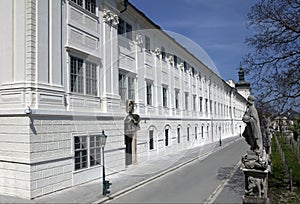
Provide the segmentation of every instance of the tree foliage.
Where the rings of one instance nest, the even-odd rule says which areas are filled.
[[[300,6],[300,0],[261,0],[253,6],[248,14],[248,23],[249,29],[253,30],[253,36],[246,38],[246,43],[253,48],[253,52],[249,53],[245,58],[245,62],[248,68],[246,70],[250,77],[252,88],[257,92],[257,98],[261,105],[275,107],[278,111],[282,111],[290,109],[299,109],[300,93]]]

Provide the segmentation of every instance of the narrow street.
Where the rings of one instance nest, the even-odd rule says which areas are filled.
[[[242,140],[238,140],[237,142],[233,143],[201,160],[196,160],[189,164],[155,180],[145,185],[112,200],[111,203],[189,203],[203,203],[211,196],[219,185],[233,172],[234,168],[240,160],[242,155],[244,155],[248,148],[246,143]]]

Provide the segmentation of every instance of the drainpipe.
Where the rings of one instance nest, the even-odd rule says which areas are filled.
[[[128,0],[124,0],[124,9],[119,12],[122,13],[126,11],[128,6]]]

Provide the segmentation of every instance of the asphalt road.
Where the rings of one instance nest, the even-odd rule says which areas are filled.
[[[234,168],[240,160],[241,156],[245,154],[248,147],[246,143],[242,140],[240,140],[210,155],[204,159],[195,161],[187,165],[161,177],[145,185],[112,200],[111,203],[199,203],[208,202],[207,198],[211,198],[218,186],[228,178],[234,170]]]

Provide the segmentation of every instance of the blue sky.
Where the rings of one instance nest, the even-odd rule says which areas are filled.
[[[244,42],[246,37],[251,35],[251,31],[246,28],[247,15],[251,7],[258,0],[128,0],[149,18],[167,32],[175,33],[181,35],[194,42],[205,51],[215,64],[221,78],[225,80],[232,79],[236,82],[238,79],[237,73],[240,62],[245,55],[251,50]]]

